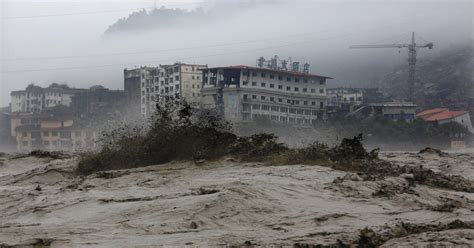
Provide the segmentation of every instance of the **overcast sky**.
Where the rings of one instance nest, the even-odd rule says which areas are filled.
[[[176,61],[217,65],[243,64],[254,65],[256,58],[262,56],[269,57],[276,54],[311,64],[311,72],[334,77],[333,84],[364,84],[364,79],[371,76],[366,65],[382,64],[385,69],[406,61],[406,50],[379,49],[357,50],[347,49],[351,44],[404,43],[409,41],[411,32],[415,31],[419,36],[418,43],[435,42],[435,49],[431,51],[419,51],[420,57],[435,54],[451,45],[469,41],[473,36],[473,1],[423,1],[320,1],[290,0],[258,1],[255,7],[237,10],[221,8],[219,16],[211,23],[197,25],[193,23],[146,32],[127,33],[105,38],[103,34],[109,25],[139,8],[153,8],[155,1],[58,0],[54,1],[32,0],[1,0],[1,44],[0,105],[6,105],[10,102],[9,91],[22,89],[31,82],[45,87],[53,82],[67,82],[70,86],[87,87],[98,84],[115,89],[123,89],[123,68],[144,65],[154,65],[172,63]],[[192,9],[200,6],[207,10],[213,9],[216,4],[234,6],[225,0],[202,1],[198,0],[163,0],[155,2],[159,6]]]

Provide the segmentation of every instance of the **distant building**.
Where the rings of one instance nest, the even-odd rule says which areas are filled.
[[[350,113],[345,116],[347,117],[352,116],[362,118],[373,116],[379,116],[389,120],[396,121],[413,121],[415,118],[417,105],[409,102],[384,102],[386,103],[381,103],[365,104],[359,108]]]
[[[161,65],[157,67],[142,67],[135,69],[124,69],[124,85],[127,104],[134,110],[139,112],[143,116],[150,116],[156,108],[156,102],[160,96],[171,96],[180,98],[185,100],[192,104],[199,105],[200,97],[200,89],[202,78],[202,70],[208,67],[205,65],[201,65],[178,63],[171,65]]]
[[[467,128],[468,131],[472,133],[474,132],[469,112],[467,111],[452,111],[446,108],[435,108],[433,109],[425,110],[417,114],[416,116],[421,119],[428,122],[436,122],[440,124],[455,122]]]
[[[355,108],[364,104],[382,103],[384,100],[383,94],[376,88],[359,88],[341,87],[336,88],[327,88],[328,105],[328,109],[334,112],[351,112]]]
[[[11,92],[11,113],[28,112],[33,112],[37,113],[47,108],[58,106],[70,106],[72,101],[72,97],[74,94],[86,91],[86,89],[81,89],[71,88],[66,85],[62,85],[53,83],[48,87],[44,88],[31,84],[27,86],[25,90]]]
[[[332,105],[348,104],[361,105],[363,102],[363,92],[361,89],[340,87],[338,88],[327,88],[328,103]]]
[[[142,97],[146,99],[146,94],[142,94],[142,87],[145,91],[148,85],[149,92],[152,85],[154,77],[157,73],[157,68],[153,67],[142,67],[134,69],[124,69],[124,82],[125,100],[127,109],[130,113],[139,115],[142,111]],[[143,107],[146,107],[144,102]]]
[[[83,148],[92,149],[96,146],[93,140],[97,137],[97,133],[96,129],[83,127],[76,125],[72,115],[63,110],[47,111],[40,113],[12,113],[11,118],[11,136],[16,139],[18,152],[29,152],[36,149],[47,150],[78,150]]]
[[[0,146],[7,146],[9,147],[12,143],[12,139],[10,133],[11,128],[10,127],[11,123],[10,118],[11,109],[10,107],[6,107],[4,108],[0,108]]]
[[[375,115],[380,115],[387,119],[395,121],[403,120],[404,121],[413,121],[415,118],[417,105],[413,103],[407,102],[389,102],[385,103],[381,103],[373,104],[368,105],[374,110]]]
[[[117,115],[117,113],[123,112],[125,103],[125,95],[124,91],[120,90],[110,90],[102,86],[98,85],[96,86],[91,86],[88,90],[77,93],[72,96],[71,107],[72,112],[77,116],[82,117],[100,117],[111,118],[111,115]]]
[[[310,125],[325,115],[326,105],[326,80],[332,78],[303,72],[240,65],[236,66],[208,68],[203,70],[202,104],[203,108],[217,108],[227,120],[234,122],[247,122],[261,118],[286,123],[304,125]]]

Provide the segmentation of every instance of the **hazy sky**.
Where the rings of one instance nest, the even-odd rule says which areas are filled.
[[[186,23],[176,27],[163,28],[148,32],[127,33],[105,38],[102,33],[119,18],[125,17],[135,9],[153,7],[154,1],[57,0],[53,1],[0,0],[1,30],[1,44],[0,105],[7,105],[10,100],[9,91],[22,89],[30,83],[45,86],[53,82],[67,82],[70,86],[81,87],[102,84],[110,88],[123,89],[123,68],[144,65],[154,65],[172,63],[176,61],[217,65],[244,64],[253,65],[259,56],[269,57],[277,54],[311,64],[311,72],[335,77],[334,84],[363,84],[372,75],[367,66],[379,65],[380,69],[388,69],[406,60],[406,50],[378,49],[356,50],[348,49],[349,45],[358,44],[393,43],[408,42],[412,31],[420,35],[419,44],[429,40],[435,43],[435,50],[419,51],[420,57],[435,54],[453,44],[467,41],[473,37],[473,1],[457,1],[453,0],[439,1],[416,0],[406,1],[323,1],[295,0],[253,1],[258,3],[255,7],[246,9],[222,8],[233,5],[228,1],[172,0],[155,1],[158,6],[164,5],[170,7],[191,9],[200,6],[209,11],[218,3],[220,12],[213,22],[204,24]]]

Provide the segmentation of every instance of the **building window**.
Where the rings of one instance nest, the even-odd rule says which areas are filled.
[[[311,93],[316,93],[316,90],[312,88],[311,91]]]
[[[266,74],[265,73],[261,73],[261,77],[264,78],[266,77]]]
[[[257,86],[257,82],[252,82],[252,86]]]
[[[257,73],[256,72],[252,72],[252,76],[256,77],[257,75]]]
[[[305,83],[309,82],[308,81],[308,79],[304,78],[303,81]]]
[[[279,75],[278,78],[278,80],[283,80],[283,77]]]
[[[52,136],[58,136],[58,132],[56,131],[52,131]]]
[[[194,80],[195,78],[195,76],[190,77]]]
[[[294,89],[295,92],[298,92],[299,90],[298,86],[297,88],[296,86]]]
[[[270,78],[273,79],[274,79],[274,75],[272,74],[270,74]]]
[[[322,94],[324,94],[324,89],[320,89],[319,92]]]
[[[246,94],[244,94],[243,97],[244,100],[247,100],[248,99],[248,95]]]
[[[303,90],[302,88],[303,92],[307,92],[307,88],[303,88]]]
[[[252,107],[253,110],[259,110],[260,109],[260,105],[258,104],[253,104]]]
[[[242,74],[243,76],[247,76],[247,72],[245,71],[243,71]]]
[[[270,84],[270,88],[274,88],[274,84]]]
[[[246,85],[247,87],[248,83],[247,81],[243,81],[242,83],[245,87]]]
[[[325,80],[323,79],[320,80],[320,85],[324,85],[325,84]]]
[[[278,85],[278,89],[281,89],[279,90],[283,89],[283,86],[282,85]]]
[[[324,106],[324,102],[320,102],[320,108],[323,108]]]
[[[289,86],[287,86],[286,89],[287,91],[291,91],[291,87]]]
[[[279,97],[278,102],[282,102],[283,100],[284,99],[280,98]]]
[[[266,84],[262,82],[261,85],[261,87],[266,87]]]
[[[299,82],[299,78],[295,78],[294,82],[295,80],[295,82]]]
[[[243,106],[242,110],[245,111],[250,111],[251,107],[251,105],[249,104],[243,104],[242,108]]]
[[[252,95],[252,99],[257,99],[257,96],[256,95]]]
[[[270,101],[274,101],[274,97],[270,97]]]
[[[43,137],[44,135],[45,137],[49,136],[49,132],[48,131],[44,131],[43,133]]]
[[[284,107],[281,107],[280,109],[280,113],[281,112],[285,113],[288,112],[288,108]]]
[[[268,111],[269,110],[269,106],[267,105],[262,105],[262,110],[264,110]]]
[[[308,105],[308,101],[304,101],[303,104],[304,105]]]
[[[261,96],[261,100],[265,100],[267,98],[265,96]]]
[[[287,81],[290,82],[291,81],[291,77],[287,77]]]
[[[299,105],[299,100],[295,100],[294,103],[294,104]]]
[[[312,104],[314,107],[316,104],[316,102],[313,101]]]

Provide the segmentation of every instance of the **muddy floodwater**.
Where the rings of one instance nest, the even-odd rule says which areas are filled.
[[[5,155],[0,156],[0,247],[147,247],[164,246],[183,247],[268,246],[301,247],[308,245],[357,245],[373,242],[382,247],[406,246],[429,247],[474,247],[474,193],[469,190],[460,191],[411,182],[409,174],[368,180],[355,172],[345,172],[322,165],[292,165],[274,166],[255,163],[241,163],[231,159],[195,164],[191,162],[177,162],[134,169],[96,173],[86,177],[74,175],[78,157],[60,158]],[[427,153],[387,152],[380,154],[381,158],[401,166],[421,167],[448,175],[459,175],[471,182],[474,178],[474,153]]]

